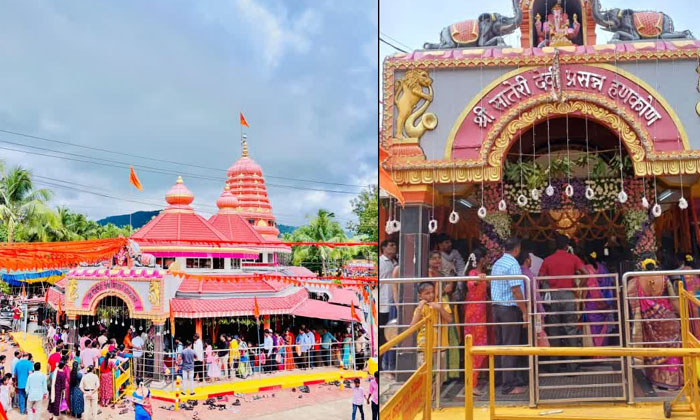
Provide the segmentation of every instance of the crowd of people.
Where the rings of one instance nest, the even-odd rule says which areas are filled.
[[[553,242],[554,251],[545,258],[537,257],[531,244],[514,237],[504,240],[502,254],[493,260],[485,248],[475,247],[466,260],[452,246],[451,238],[443,234],[435,238],[433,250],[428,253],[428,278],[469,276],[469,281],[443,281],[440,287],[432,278],[416,284],[413,292],[417,303],[410,321],[415,325],[433,309],[441,326],[435,329],[435,345],[443,348],[439,353],[441,368],[447,371],[439,376],[442,381],[458,380],[465,370],[461,348],[467,334],[472,335],[473,345],[527,345],[529,328],[535,328],[536,345],[562,347],[619,345],[617,323],[619,315],[616,284],[609,268],[616,265],[605,251],[582,247],[564,235],[557,234]],[[634,342],[653,347],[657,341],[663,346],[676,346],[681,341],[677,294],[679,281],[691,292],[700,291],[700,276],[680,275],[676,276],[641,276],[631,279],[627,285]],[[503,369],[497,379],[503,394],[517,395],[525,393],[528,385],[527,364],[523,358],[505,356],[497,358],[497,365]],[[677,389],[683,385],[681,360],[672,358],[644,359],[644,365],[654,366],[643,370],[645,377],[655,386],[667,389]],[[695,258],[689,254],[664,253],[660,262],[652,252],[638,258],[637,268],[645,270],[685,270],[697,267]],[[390,320],[398,317],[397,304],[412,293],[404,288],[400,296],[397,283],[380,283],[380,325],[391,325]],[[380,279],[398,278],[397,243],[390,239],[382,242],[379,266]],[[576,373],[581,366],[564,357],[544,367],[550,373]],[[422,364],[424,359],[420,347],[424,345],[426,331],[417,332],[417,364]],[[390,351],[380,362],[381,369],[391,371],[397,368]],[[474,393],[480,395],[479,372],[473,371]],[[484,368],[485,356],[474,356],[474,368]],[[530,281],[498,279],[498,277],[524,275]],[[386,340],[384,327],[380,332],[380,347]],[[695,322],[695,332],[700,334],[700,322]]]

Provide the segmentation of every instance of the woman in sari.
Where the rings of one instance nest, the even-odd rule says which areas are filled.
[[[79,365],[77,361],[74,361],[72,367],[70,378],[69,395],[70,393],[70,410],[72,415],[80,419],[84,410],[84,397],[79,385],[83,375],[79,370]]]
[[[107,352],[100,366],[100,376],[99,399],[100,406],[106,407],[111,401],[113,397],[113,374],[112,372],[114,365],[111,352]]]
[[[137,378],[135,383],[137,388],[132,395],[132,401],[134,404],[134,408],[135,420],[151,420],[153,411],[150,399],[150,390],[146,388],[141,378]]]
[[[467,292],[466,301],[471,302],[466,305],[465,312],[465,323],[470,325],[465,325],[463,334],[472,336],[472,345],[479,346],[487,345],[488,341],[487,332],[487,326],[482,324],[487,323],[487,308],[485,303],[488,299],[487,284],[485,280],[473,280],[467,282]],[[470,256],[465,270],[469,277],[478,277],[485,276],[487,263],[486,252],[483,248],[476,248]],[[476,369],[481,368],[485,360],[485,356],[478,356],[473,356],[473,394],[478,396],[483,394],[478,389],[478,379],[479,373]]]
[[[351,351],[352,343],[351,334],[346,334],[343,340],[343,351],[342,364],[345,369],[349,369],[353,362],[352,357]]]
[[[680,323],[677,319],[679,310],[677,299],[672,299],[673,287],[666,277],[659,275],[638,277],[631,279],[628,284],[628,292],[633,321],[632,344],[642,342],[648,343],[659,342],[659,344],[644,344],[645,347],[679,347],[681,338]],[[650,357],[644,359],[644,365],[662,365],[658,367],[645,368],[644,373],[651,383],[659,388],[670,389],[677,389],[683,386],[682,359],[677,357]],[[641,269],[648,271],[653,271],[657,269],[657,263],[653,253],[646,253],[642,256]],[[653,322],[644,322],[646,319]]]
[[[66,380],[64,369],[65,368],[65,364],[62,360],[57,366],[52,374],[51,380],[49,404],[48,405],[48,410],[51,415],[50,420],[61,415],[61,405],[64,400],[64,396]]]
[[[284,357],[285,365],[285,370],[294,370],[294,351],[295,339],[294,335],[288,327],[285,332],[285,339],[286,343],[285,352],[285,359]]]
[[[614,280],[610,277],[589,277],[586,281],[586,292],[584,304],[584,308],[586,312],[583,316],[583,321],[587,323],[584,327],[585,334],[590,336],[592,346],[596,347],[607,346],[609,340],[605,335],[610,333],[613,327],[614,317],[612,313],[600,313],[603,311],[608,311],[614,308]],[[594,251],[584,256],[585,263],[584,267],[589,274],[594,275],[609,274],[607,267],[602,262],[598,261],[598,253]]]

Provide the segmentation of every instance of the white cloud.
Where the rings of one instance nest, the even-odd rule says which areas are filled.
[[[237,8],[248,23],[248,29],[254,33],[250,36],[254,40],[263,39],[263,48],[267,63],[274,66],[278,64],[282,56],[290,50],[299,53],[306,53],[310,50],[311,44],[310,36],[317,33],[321,26],[321,15],[312,9],[307,9],[296,16],[289,16],[281,5],[277,8],[276,13],[254,0],[236,0]]]

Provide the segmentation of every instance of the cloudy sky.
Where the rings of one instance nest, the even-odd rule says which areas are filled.
[[[439,35],[442,28],[452,23],[475,17],[484,12],[497,12],[509,16],[513,14],[511,0],[494,0],[486,2],[482,0],[445,0],[440,2],[440,6],[436,8],[435,3],[417,0],[380,0],[380,30],[384,39],[400,48],[408,50],[420,49],[425,42],[439,42]],[[696,37],[700,37],[700,22],[697,18],[697,0],[676,0],[670,1],[648,0],[601,0],[602,8],[631,8],[637,10],[662,10],[672,17],[677,30],[691,29]],[[597,28],[598,44],[604,44],[611,38],[612,34]],[[519,30],[506,37],[506,43],[513,46],[519,45]],[[396,50],[382,43],[380,47],[380,57],[396,54]],[[554,0],[550,0],[549,4],[554,4]]]
[[[377,1],[360,1],[164,0],[138,1],[38,0],[4,3],[0,20],[0,156],[6,165],[20,164],[31,170],[39,182],[55,191],[54,204],[62,204],[95,218],[163,207],[164,195],[180,173],[196,197],[194,207],[206,216],[216,211],[214,204],[224,185],[225,171],[240,155],[238,112],[243,111],[251,127],[248,131],[250,154],[263,167],[275,215],[280,223],[298,225],[321,206],[336,212],[343,224],[352,218],[349,201],[365,184],[376,183],[377,83]],[[140,193],[128,184],[128,165],[133,163],[146,191]]]

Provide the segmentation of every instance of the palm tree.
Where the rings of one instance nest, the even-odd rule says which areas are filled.
[[[295,242],[347,242],[347,237],[340,224],[334,220],[335,214],[325,209],[319,209],[315,217],[311,220],[309,224],[301,227],[294,231],[291,236]],[[323,246],[302,246],[296,247],[293,258],[293,264],[299,264],[303,261],[312,261],[318,258],[321,260],[321,275],[327,275],[327,261],[330,259],[336,259],[343,260],[348,258],[347,250],[342,248],[334,248]]]
[[[47,238],[46,228],[60,229],[60,220],[54,211],[46,205],[51,196],[51,192],[46,189],[35,189],[32,181],[30,172],[20,167],[12,168],[8,173],[3,166],[0,170],[0,221],[7,227],[7,242],[13,242],[18,227],[22,226],[30,236],[35,236],[41,240]]]

